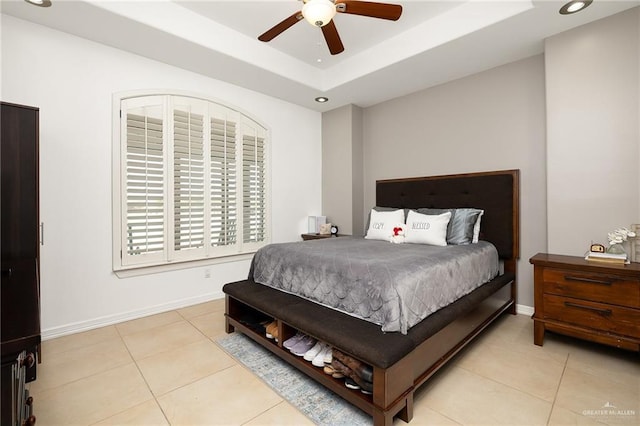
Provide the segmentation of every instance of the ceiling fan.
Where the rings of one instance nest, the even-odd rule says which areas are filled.
[[[333,18],[337,12],[396,21],[402,14],[402,5],[363,1],[335,0],[298,0],[304,3],[302,10],[295,13],[274,26],[258,37],[259,41],[268,42],[304,18],[311,24],[321,28],[328,47],[333,56],[345,50],[337,31]]]

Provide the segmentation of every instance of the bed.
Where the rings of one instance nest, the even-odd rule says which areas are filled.
[[[471,207],[484,210],[481,224],[480,239],[491,243],[495,248],[501,263],[501,271],[497,276],[436,311],[406,330],[406,334],[399,332],[384,332],[379,325],[279,289],[257,283],[250,279],[228,284],[223,287],[226,297],[226,332],[240,331],[353,404],[371,415],[375,425],[391,425],[396,416],[409,423],[413,415],[413,393],[450,359],[504,312],[515,313],[516,291],[516,265],[519,253],[519,170],[507,170],[431,177],[382,180],[376,182],[376,206],[412,209],[424,208]],[[293,355],[281,343],[299,331],[305,333],[372,367],[373,371],[373,393],[369,395],[346,388],[343,382],[325,374],[319,369]],[[268,340],[251,325],[260,320],[276,320],[278,327],[279,341]],[[310,241],[295,244],[323,244]],[[340,236],[333,244],[339,244]]]

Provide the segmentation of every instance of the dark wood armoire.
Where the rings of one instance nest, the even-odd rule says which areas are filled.
[[[38,349],[41,341],[40,324],[39,248],[40,244],[39,205],[39,108],[1,102],[0,106],[1,114],[0,188],[1,196],[0,202],[1,220],[0,236],[1,264],[1,354],[2,360],[1,391],[1,425],[27,425],[35,423],[33,412],[33,399],[29,396],[26,384],[35,380]]]

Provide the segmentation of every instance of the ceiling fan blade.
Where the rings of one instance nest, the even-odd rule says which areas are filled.
[[[344,47],[342,43],[333,20],[330,21],[330,22],[321,28],[325,39],[331,54],[334,55],[338,54],[344,51]]]
[[[266,42],[270,41],[277,36],[298,22],[303,19],[301,11],[296,12],[296,13],[285,19],[258,37],[260,41]]]
[[[336,5],[336,9],[338,12],[377,18],[391,20],[395,21],[399,19],[402,13],[402,5],[362,1],[337,0]]]

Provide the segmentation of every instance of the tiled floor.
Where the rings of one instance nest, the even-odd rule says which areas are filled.
[[[224,335],[224,301],[217,300],[198,305],[44,342],[37,381],[31,384],[38,426],[59,425],[299,425],[312,424],[307,418],[216,345],[216,339]],[[538,347],[532,344],[532,320],[528,317],[506,315],[460,354],[416,394],[412,425],[563,425],[640,424],[640,357],[635,354],[547,333],[544,347]],[[396,419],[396,426],[405,423]]]

